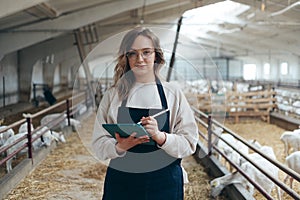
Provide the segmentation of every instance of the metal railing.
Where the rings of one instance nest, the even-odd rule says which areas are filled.
[[[40,138],[42,135],[53,127],[59,124],[64,120],[67,119],[68,123],[68,126],[70,126],[70,119],[78,110],[78,106],[83,103],[88,106],[91,105],[91,101],[85,97],[86,93],[80,93],[72,98],[69,98],[63,101],[59,102],[54,105],[33,114],[26,114],[24,119],[18,121],[13,123],[14,124],[7,125],[7,127],[0,130],[0,134],[10,129],[16,129],[20,125],[26,122],[27,124],[27,134],[11,143],[11,144],[0,147],[0,156],[6,153],[8,149],[12,147],[22,141],[26,139],[26,142],[10,154],[5,156],[4,158],[0,160],[0,166],[7,162],[10,159],[16,156],[18,153],[27,148],[28,158],[33,159],[32,155],[33,151],[32,146],[33,142]],[[64,110],[61,114],[61,116],[53,120],[42,126],[40,126],[33,130],[31,130],[31,126],[33,118],[39,117],[61,106],[66,106],[62,109]],[[48,127],[44,131],[40,132],[43,127]]]
[[[197,122],[207,130],[206,134],[200,131],[199,132],[200,137],[206,141],[208,150],[208,156],[212,156],[212,152],[215,151],[221,155],[233,167],[251,183],[262,195],[268,199],[273,199],[273,197],[269,194],[259,185],[253,180],[236,164],[217,147],[216,142],[217,140],[212,141],[212,136],[214,136],[226,143],[230,147],[249,162],[262,173],[283,190],[290,196],[295,199],[300,199],[300,195],[293,190],[281,181],[274,177],[260,166],[253,161],[246,155],[243,153],[233,145],[228,142],[217,134],[212,130],[212,124],[213,124],[221,128],[227,133],[233,136],[237,140],[241,142],[260,155],[285,173],[292,177],[300,183],[300,175],[286,166],[276,160],[273,159],[266,155],[261,151],[236,133],[231,130],[212,118],[211,116],[204,113],[194,107],[191,107],[195,113],[195,118]],[[207,122],[203,121],[204,118]]]

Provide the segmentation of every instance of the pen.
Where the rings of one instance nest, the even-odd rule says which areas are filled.
[[[166,110],[163,110],[151,116],[153,117],[156,118],[154,117],[160,116],[160,115],[169,111],[169,109],[164,109]],[[141,121],[137,123],[137,124],[141,124]]]

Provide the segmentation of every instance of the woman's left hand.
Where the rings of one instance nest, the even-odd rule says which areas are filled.
[[[157,120],[154,117],[150,116],[148,117],[142,117],[141,121],[143,126],[150,135],[150,136],[153,140],[157,142],[158,145],[163,145],[165,143],[166,139],[166,135],[165,133],[160,131],[158,128]]]

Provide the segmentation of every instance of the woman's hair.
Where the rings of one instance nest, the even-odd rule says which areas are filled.
[[[155,76],[159,76],[159,71],[161,67],[165,64],[165,60],[163,54],[160,44],[159,38],[151,31],[147,28],[141,27],[136,27],[130,31],[126,33],[126,34],[123,38],[122,42],[121,42],[118,54],[117,63],[114,70],[114,83],[113,87],[117,88],[119,96],[122,100],[127,98],[129,91],[132,87],[135,81],[135,78],[130,68],[127,56],[126,55],[131,49],[132,45],[137,37],[141,35],[149,38],[152,42],[154,47],[155,53],[154,70]]]

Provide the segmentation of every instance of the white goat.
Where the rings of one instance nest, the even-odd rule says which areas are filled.
[[[67,116],[66,114],[56,113],[52,113],[54,114],[49,114],[43,117],[40,122],[41,125],[50,127],[50,125],[51,127],[52,125],[51,130],[55,130],[62,129],[64,126],[64,120],[66,119],[62,119],[62,118],[66,118]],[[60,117],[61,119],[60,121],[62,122],[56,122],[54,121],[59,119]],[[54,123],[56,124],[58,125],[54,125]]]
[[[0,147],[4,145],[4,144],[8,138],[14,135],[14,132],[12,128],[11,130],[11,128],[3,132],[1,132],[3,130],[7,128],[7,126],[0,126],[0,143]]]
[[[56,139],[51,133],[48,129],[47,127],[43,127],[35,134],[39,134],[43,132],[44,132],[41,138],[39,138],[33,142],[33,150],[36,150],[42,146],[50,146],[52,141]],[[14,143],[15,141],[24,136],[27,135],[27,132],[24,132],[16,134],[15,135],[9,138],[8,139],[3,146],[8,146]],[[15,144],[8,149],[7,150],[7,155],[9,155],[11,154],[18,149],[23,145],[27,143],[27,139],[24,139],[19,142]],[[12,164],[11,166],[12,159],[11,157],[6,163],[7,172],[10,172],[12,169]],[[26,153],[27,151],[27,147],[20,151],[20,153]]]
[[[248,143],[252,144],[252,145],[258,149],[259,149],[263,146],[255,139],[251,139],[247,141],[249,142]]]
[[[235,183],[242,184],[244,188],[249,189],[249,192],[252,196],[254,193],[254,186],[245,178],[238,172],[234,172],[214,179],[210,182],[211,188],[211,194],[214,198],[219,195],[223,189],[225,187],[230,184]],[[275,185],[275,184],[260,171],[249,162],[244,162],[241,166],[241,168],[248,176],[262,187],[266,192],[270,194]],[[253,161],[259,166],[263,166],[263,169],[275,178],[278,179],[278,168],[267,160],[257,153],[247,155]],[[273,149],[271,147],[264,146],[259,149],[275,161],[276,159]],[[279,187],[276,187],[277,191],[277,195],[279,200],[281,199],[280,191]]]
[[[300,136],[300,129],[296,129],[294,130],[293,131],[294,134],[299,134]]]
[[[243,161],[244,161],[242,156],[231,147],[222,140],[223,139],[240,151],[242,153],[247,155],[249,152],[249,148],[241,142],[235,139],[232,135],[228,134],[224,133],[226,134],[221,134],[220,138],[223,138],[218,141],[217,146],[233,163],[239,166],[241,165]],[[231,165],[230,164],[229,168],[230,172],[233,169]],[[220,153],[218,157],[221,162],[221,157]]]
[[[235,145],[236,149],[237,149],[242,153],[246,155],[250,154],[249,153],[249,147],[240,141],[237,140],[237,143]],[[247,161],[243,158],[244,157],[239,154],[239,158],[240,157],[238,161],[238,162],[240,166],[243,162]]]
[[[230,154],[233,150],[226,142],[230,143],[228,144],[232,144],[236,143],[236,139],[231,135],[226,133],[222,134],[220,136],[221,139],[218,140],[217,147],[226,155]],[[221,159],[221,155],[219,155],[219,159]],[[224,140],[226,141],[223,141]]]
[[[87,113],[87,109],[88,110],[86,105],[81,103],[82,104],[78,105],[78,115],[80,116],[84,114],[86,111]]]
[[[295,133],[291,131],[286,131],[281,135],[280,139],[284,144],[284,151],[286,156],[288,156],[292,147],[292,152],[299,151],[300,149],[300,134]]]
[[[76,129],[77,128],[81,126],[81,122],[78,120],[71,118],[70,119],[70,125],[74,128]],[[64,127],[68,126],[68,119],[65,119],[64,123]]]
[[[54,114],[49,114],[43,117],[40,122],[41,124],[42,125],[50,127],[51,125],[56,119],[61,118],[66,118],[67,116],[66,114],[56,113],[52,113]],[[52,128],[51,126],[51,130],[63,130],[64,127],[68,126],[68,119],[65,119],[61,120],[56,126],[55,124]],[[70,118],[70,122],[71,126],[76,127],[80,126],[80,121],[76,120],[72,118]]]
[[[300,134],[300,124],[298,128],[298,129],[293,130],[293,133]]]
[[[62,132],[51,131],[52,136],[54,137],[56,141],[59,141],[63,143],[67,143],[66,142],[64,135],[63,136]]]
[[[18,132],[21,133],[26,132],[27,134],[28,130],[28,126],[27,128],[28,124],[29,123],[25,122],[24,123],[20,125]],[[33,124],[30,124],[31,128],[31,131],[35,130],[34,129]]]
[[[50,131],[54,140],[59,141],[65,143],[66,141],[64,136],[61,132],[57,132],[53,131],[50,129]],[[24,123],[20,125],[19,129],[19,133],[27,133],[28,128],[27,127],[27,122],[24,122]],[[42,128],[41,131],[45,131],[48,127],[46,126]],[[34,128],[32,124],[30,124],[31,128],[31,131],[34,131]],[[49,134],[47,131],[46,134]],[[49,138],[52,136],[48,136]]]
[[[287,166],[299,174],[300,174],[300,151],[297,151],[290,154],[290,155],[286,157],[286,162]],[[292,188],[293,177],[291,177],[287,174],[284,180],[284,184],[288,179],[289,177],[290,179],[290,186],[291,190]]]

